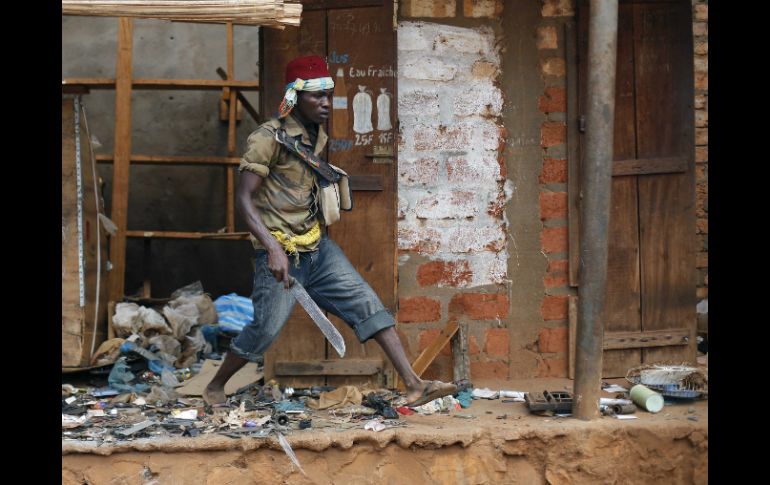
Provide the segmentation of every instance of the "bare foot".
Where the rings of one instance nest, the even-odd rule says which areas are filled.
[[[210,385],[203,389],[202,397],[207,404],[212,406],[217,405],[225,405],[227,398],[223,387],[211,387]]]
[[[419,406],[438,398],[453,394],[458,391],[457,385],[450,383],[446,383],[439,381],[427,381],[421,380],[418,386],[407,388],[406,399],[407,397],[407,406],[414,407]]]

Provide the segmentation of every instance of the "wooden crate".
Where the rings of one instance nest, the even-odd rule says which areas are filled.
[[[79,97],[62,96],[62,368],[83,367],[88,366],[92,353],[107,338],[107,233],[97,216],[104,208],[84,113]],[[76,133],[80,143],[79,150],[76,141]]]

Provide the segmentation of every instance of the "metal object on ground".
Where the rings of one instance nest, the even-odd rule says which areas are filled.
[[[560,391],[550,392],[546,390],[541,393],[534,392],[530,392],[525,395],[525,401],[530,411],[539,411],[572,412],[573,402],[573,397],[571,393],[564,391]]]
[[[308,294],[302,285],[294,278],[290,276],[290,290],[295,298],[305,310],[337,352],[340,357],[344,357],[345,351],[345,343],[343,337]]]

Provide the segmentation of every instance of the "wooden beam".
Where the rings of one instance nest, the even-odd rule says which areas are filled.
[[[168,164],[191,165],[229,165],[236,166],[241,162],[239,157],[198,156],[160,156],[136,155],[130,155],[130,160],[132,164],[160,165]],[[113,156],[108,154],[97,154],[96,159],[98,163],[109,163],[113,162]]]
[[[212,90],[216,91],[225,88],[234,88],[243,91],[259,91],[259,81],[216,80],[174,79],[133,79],[131,82],[133,89],[140,90]],[[67,78],[62,80],[62,88],[70,88],[73,86],[82,86],[89,89],[116,89],[116,80],[111,78]]]
[[[229,109],[228,124],[227,147],[229,157],[234,157],[236,153],[236,110],[237,106],[236,97],[236,91],[231,89],[229,92]],[[234,172],[232,167],[228,167],[226,175],[226,225],[228,232],[234,232]],[[227,48],[228,80],[234,79],[233,27],[232,23],[227,23]]]
[[[453,380],[457,381],[470,378],[468,331],[468,322],[459,323],[458,331],[452,339],[453,367]]]
[[[128,194],[129,171],[131,147],[131,115],[133,19],[119,18],[116,76],[115,88],[116,92],[115,111],[113,183],[111,219],[117,227],[117,234],[111,238],[110,253],[110,261],[113,267],[109,274],[109,301],[121,301],[124,295],[124,287]]]
[[[145,298],[151,298],[151,248],[152,238],[144,238],[144,253],[143,268],[144,276],[143,280],[142,297]]]
[[[642,175],[649,174],[675,173],[686,172],[688,168],[688,159],[681,157],[668,157],[666,158],[657,158],[639,159],[619,160],[613,161],[612,176]]]
[[[192,232],[170,231],[149,231],[134,230],[130,231],[126,231],[126,236],[131,237],[156,238],[187,239],[233,239],[242,240],[249,239],[249,232],[225,232],[221,233],[215,232]]]
[[[260,123],[260,118],[258,113],[254,107],[250,103],[244,95],[238,90],[236,93],[237,98],[241,104],[251,116],[255,122]],[[228,79],[227,78],[227,73],[219,66],[216,71],[219,76],[224,80]]]
[[[373,375],[379,373],[382,369],[383,364],[381,359],[345,359],[343,360],[320,360],[298,361],[276,361],[274,369],[275,375],[297,376],[318,375]]]
[[[569,347],[569,367],[568,374],[570,379],[574,379],[575,366],[576,346],[577,324],[577,296],[569,296],[568,304],[569,328],[569,339],[568,343]]]
[[[350,184],[351,190],[358,191],[380,191],[384,190],[384,185],[382,175],[352,175],[350,178]]]
[[[629,349],[642,348],[687,345],[689,344],[690,330],[681,328],[679,329],[657,330],[651,330],[639,332],[617,332],[605,333],[604,338],[604,349]]]
[[[579,251],[579,208],[580,204],[579,167],[580,163],[578,122],[579,118],[578,107],[579,94],[578,89],[578,64],[576,50],[577,41],[574,27],[569,23],[564,24],[566,68],[567,134],[567,172],[568,214],[568,267],[569,285],[573,287],[578,286]]]
[[[458,323],[454,320],[450,320],[442,330],[437,339],[432,342],[431,345],[424,349],[412,363],[412,367],[417,376],[421,376],[433,361],[438,354],[443,348],[452,338],[459,328]],[[398,379],[397,389],[401,391],[405,391],[405,385],[402,379]]]

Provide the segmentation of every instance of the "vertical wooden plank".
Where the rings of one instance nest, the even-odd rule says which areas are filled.
[[[343,213],[341,220],[329,228],[329,235],[338,243],[357,270],[378,295],[387,309],[395,316],[396,304],[396,163],[375,163],[364,155],[372,154],[375,146],[389,147],[395,155],[396,146],[395,53],[395,32],[392,24],[393,2],[383,2],[382,6],[373,7],[329,10],[327,27],[330,70],[335,82],[345,87],[345,92],[336,88],[335,95],[338,108],[333,110],[331,123],[338,123],[333,132],[338,135],[330,141],[329,160],[351,175],[378,175],[382,177],[384,191],[355,191],[353,211]],[[376,342],[372,340],[361,346],[341,321],[335,319],[335,324],[341,329],[349,347],[349,356],[357,358],[373,357],[382,359],[387,369],[386,374],[392,375],[392,365]],[[371,377],[330,377],[326,380],[331,386],[349,383],[382,385],[371,381]],[[354,109],[357,100],[364,99],[371,109]],[[340,116],[340,103],[347,106],[347,116]],[[332,352],[327,352],[330,359],[339,358]],[[338,126],[346,120],[347,126]]]
[[[608,235],[609,240],[605,313],[605,332],[641,331],[639,238],[637,194],[637,177],[633,176],[613,177]],[[619,8],[613,160],[636,159],[636,151],[633,28],[633,4],[621,4]],[[603,356],[603,377],[624,377],[628,368],[641,364],[641,349],[624,349],[620,350],[605,350]]]
[[[568,240],[569,282],[570,286],[578,286],[579,250],[579,200],[579,139],[578,124],[579,120],[578,83],[578,75],[579,67],[577,49],[576,28],[570,23],[564,23],[564,38],[566,59],[567,95],[567,152],[568,174],[567,182],[568,200]],[[584,15],[584,11],[580,11],[578,15]]]
[[[457,332],[451,341],[452,345],[453,363],[453,380],[456,382],[465,379],[470,379],[469,351],[468,334],[468,322],[461,322]]]
[[[151,271],[152,265],[151,250],[152,238],[144,238],[144,245],[143,270],[144,274],[142,292],[143,298],[151,298]]]
[[[571,295],[569,296],[568,311],[568,338],[569,352],[568,373],[569,379],[574,379],[576,353],[576,349],[577,313],[577,296]]]
[[[694,362],[696,353],[695,277],[694,238],[695,229],[694,158],[694,124],[692,107],[693,91],[691,16],[690,3],[680,2],[676,4],[634,4],[634,46],[637,60],[636,69],[638,157],[684,156],[689,160],[687,173],[639,176],[639,217],[641,240],[642,327],[644,331],[670,328],[685,328],[691,332],[690,345],[643,349],[643,362],[668,360]]]
[[[295,57],[313,54],[324,55],[326,51],[325,37],[326,13],[323,9],[313,11],[303,11],[300,27],[287,27],[283,30],[271,29],[260,29],[260,49],[261,53],[260,76],[260,112],[275,116],[284,92],[284,78],[286,64]],[[324,337],[303,309],[297,305],[279,336],[264,356],[264,372],[266,380],[275,376],[273,364],[277,361],[292,361],[320,359],[327,359],[327,351]],[[294,387],[305,387],[315,385],[323,385],[327,382],[325,376],[281,376],[281,383]],[[353,346],[346,336],[347,353]]]
[[[114,149],[113,160],[113,185],[111,218],[117,227],[117,234],[111,238],[110,255],[111,264],[109,300],[114,301],[121,301],[124,295],[125,259],[130,156],[131,152],[131,108],[132,74],[133,18],[119,18],[116,76]]]
[[[82,361],[82,340],[83,310],[80,306],[80,290],[77,215],[77,183],[74,111],[74,98],[62,98],[62,262],[62,366],[75,367],[80,366]]]
[[[234,201],[234,167],[226,167],[226,224],[228,232],[235,232]],[[229,90],[229,107],[227,144],[228,156],[236,156],[236,109],[237,105],[236,96],[236,90]],[[227,76],[228,80],[235,80],[234,65],[233,25],[232,22],[227,22]]]

